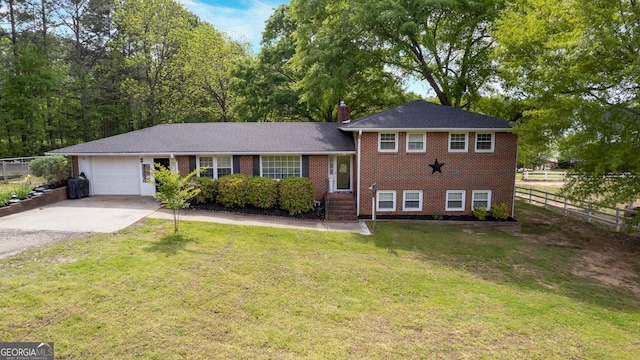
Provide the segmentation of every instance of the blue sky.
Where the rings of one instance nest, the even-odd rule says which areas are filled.
[[[188,10],[195,14],[201,19],[211,24],[219,30],[223,31],[236,40],[249,42],[256,53],[259,51],[259,45],[261,38],[261,34],[264,29],[265,22],[272,14],[275,8],[284,3],[289,3],[289,1],[279,0],[240,0],[236,1],[226,0],[179,0]]]

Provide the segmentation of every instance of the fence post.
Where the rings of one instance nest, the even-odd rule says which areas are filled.
[[[529,204],[533,203],[532,202],[532,190],[534,189],[530,188],[529,189]]]
[[[8,182],[8,178],[6,166],[6,162],[4,161],[2,161],[3,179],[3,181],[6,185]]]
[[[545,192],[545,206],[544,206],[546,210],[548,207],[548,197],[549,193],[547,192]]]
[[[564,214],[566,217],[567,213],[568,201],[568,197],[566,194],[564,197]]]
[[[620,223],[619,210],[620,209],[616,208],[616,232],[620,232]]]
[[[591,205],[590,201],[587,201],[588,218],[588,223],[591,223],[592,219]]]

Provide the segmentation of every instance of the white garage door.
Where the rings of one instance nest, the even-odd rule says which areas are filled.
[[[89,180],[93,181],[93,190],[96,195],[140,195],[139,176],[139,171],[140,163],[138,158],[128,157],[94,157],[92,165],[93,173],[93,178]]]

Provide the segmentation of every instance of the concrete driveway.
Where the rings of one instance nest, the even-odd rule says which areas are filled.
[[[158,210],[160,205],[153,197],[129,196],[95,196],[78,200],[67,200],[36,209],[7,216],[0,218],[0,258],[16,254],[27,248],[41,245],[60,240],[79,237],[93,233],[111,233],[127,227]]]
[[[153,197],[131,196],[94,196],[86,198],[73,200],[66,200],[39,208],[7,216],[0,218],[0,229],[13,229],[27,231],[50,231],[111,233],[127,227],[141,219],[151,214],[160,208],[160,204]]]

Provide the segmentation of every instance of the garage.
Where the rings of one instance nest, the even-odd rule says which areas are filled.
[[[91,162],[92,174],[90,177],[94,195],[140,195],[140,178],[139,169],[140,165],[139,158],[135,157],[93,157]]]

